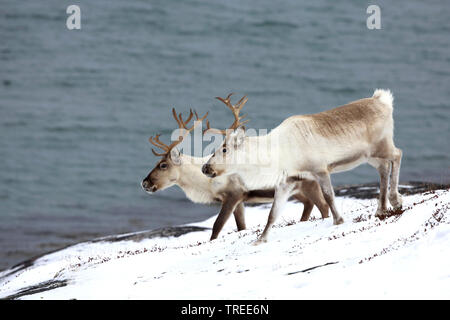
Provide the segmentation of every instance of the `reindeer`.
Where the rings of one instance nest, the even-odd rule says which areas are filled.
[[[398,191],[398,182],[402,151],[395,147],[393,140],[393,97],[390,91],[377,89],[372,97],[363,99],[323,112],[310,115],[300,115],[289,117],[265,136],[251,137],[245,136],[245,132],[240,128],[235,129],[224,141],[222,147],[218,148],[202,169],[206,175],[215,179],[231,174],[238,174],[249,188],[275,188],[274,200],[265,229],[255,245],[267,241],[269,231],[278,216],[282,206],[292,193],[297,181],[312,180],[318,182],[327,203],[330,207],[335,225],[345,222],[336,209],[330,174],[350,170],[363,163],[368,163],[377,169],[380,177],[380,192],[376,216],[383,217],[387,211],[387,196],[394,209],[402,208],[402,198]],[[259,152],[258,145],[272,139],[276,141],[268,154],[272,165],[268,168],[253,162],[252,156]]]
[[[187,120],[183,121],[181,114],[177,115],[176,110],[172,109],[173,116],[179,127],[180,135],[178,140],[166,145],[159,139],[160,135],[149,139],[150,143],[164,151],[159,153],[152,149],[153,155],[162,157],[153,169],[142,182],[142,187],[146,192],[151,193],[177,185],[182,189],[190,200],[196,203],[223,203],[220,212],[213,226],[211,240],[216,239],[233,211],[238,231],[245,229],[244,207],[243,203],[269,203],[273,200],[274,190],[266,189],[249,190],[243,180],[237,175],[228,175],[214,179],[207,177],[202,173],[201,168],[209,160],[209,155],[205,157],[195,157],[180,153],[176,147],[195,127],[199,123],[206,118],[207,114],[201,118],[195,113],[197,120],[191,128],[187,126],[193,115],[191,111]],[[317,206],[323,218],[328,218],[328,207],[318,184],[314,181],[299,181],[292,192],[292,196],[304,204],[301,221],[308,220],[314,205]],[[238,114],[247,100],[241,99],[237,106],[230,105],[228,100],[216,97],[232,109],[235,120],[229,129],[233,130],[243,125],[246,121],[242,122]],[[203,130],[203,134],[209,130],[224,133],[224,131],[210,128],[209,120],[207,120],[207,129]]]

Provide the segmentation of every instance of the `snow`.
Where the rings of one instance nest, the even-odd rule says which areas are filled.
[[[316,207],[309,222],[299,222],[303,204],[289,202],[270,234],[269,242],[258,246],[252,245],[265,225],[270,207],[266,205],[246,208],[247,231],[236,232],[233,218],[228,222],[217,240],[209,242],[210,230],[189,233],[178,237],[145,239],[139,242],[130,241],[82,243],[39,258],[33,265],[12,274],[10,269],[0,273],[0,298],[8,297],[26,288],[47,282],[67,281],[66,285],[53,289],[19,296],[20,299],[248,299],[348,299],[378,299],[395,298],[418,299],[450,299],[450,291],[450,190],[439,190],[403,197],[405,212],[382,220],[374,217],[377,201],[337,197],[337,206],[345,220],[345,224],[334,226],[331,218],[322,220]],[[212,227],[215,216],[205,221],[190,225]]]

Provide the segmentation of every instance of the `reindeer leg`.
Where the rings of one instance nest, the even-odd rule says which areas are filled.
[[[335,206],[334,199],[334,191],[331,182],[330,176],[328,172],[323,172],[319,173],[316,173],[315,175],[320,186],[324,197],[328,205],[331,210],[333,217],[333,223],[336,225],[341,224],[345,221],[344,220],[339,214]]]
[[[259,245],[259,244],[267,242],[269,232],[271,228],[275,222],[278,216],[284,205],[292,194],[295,187],[295,183],[289,182],[285,181],[281,183],[276,187],[275,192],[273,204],[271,210],[269,214],[268,221],[264,230],[262,234],[258,240],[254,242],[254,245]]]
[[[402,152],[401,149],[396,148],[394,152],[394,160],[392,161],[392,165],[390,177],[390,181],[389,200],[394,209],[398,209],[402,207],[402,200],[401,196],[398,191],[399,175],[400,168],[402,156]]]
[[[312,210],[314,206],[313,202],[309,200],[303,202],[304,207],[300,222],[301,221],[308,221],[311,214]]]
[[[325,200],[323,198],[322,200],[324,201],[316,202],[315,203],[319,210],[321,214],[323,220],[324,219],[329,217],[329,207]]]
[[[313,202],[304,194],[303,193],[303,188],[302,190],[298,184],[296,188],[296,193],[293,197],[303,204],[303,210],[301,218],[300,222],[301,221],[307,221],[309,218],[312,210],[314,206]]]
[[[243,202],[240,202],[236,207],[234,211],[234,215],[238,231],[244,230],[246,229],[244,211],[245,213],[245,210]]]
[[[387,196],[389,180],[389,177],[391,161],[386,159],[378,158],[369,158],[368,163],[376,168],[379,174],[380,178],[380,192],[377,211],[375,215],[378,217],[381,217],[385,215],[387,211]]]
[[[302,193],[303,191],[305,197],[310,200],[313,204],[314,205],[316,205],[320,212],[323,219],[329,217],[329,212],[328,214],[329,209],[328,205],[322,193],[321,189],[317,181],[314,181],[306,180],[302,182]],[[302,216],[302,221],[304,221],[303,218]],[[310,217],[308,216],[307,220]]]
[[[225,197],[224,201],[223,201],[221,210],[219,214],[214,223],[212,233],[210,240],[213,240],[217,238],[224,225],[228,219],[235,208],[239,201],[240,200],[232,196],[228,196],[230,197]]]

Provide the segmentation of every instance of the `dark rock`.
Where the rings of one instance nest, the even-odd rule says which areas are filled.
[[[96,239],[87,242],[85,243],[107,242],[130,241],[134,241],[138,242],[145,239],[149,239],[161,237],[178,237],[182,235],[187,233],[207,230],[208,228],[193,226],[176,226],[174,227],[166,227],[153,230],[139,232],[123,235],[116,235],[104,237]]]
[[[52,290],[57,288],[66,286],[68,281],[66,280],[50,280],[38,284],[36,285],[24,288],[12,295],[11,295],[1,299],[4,300],[13,300],[19,298],[23,296],[30,295],[46,291]]]
[[[369,184],[350,185],[346,185],[340,186],[335,188],[335,195],[340,196],[351,197],[361,199],[369,199],[378,198],[379,194],[379,183],[367,183]],[[445,189],[450,189],[450,184],[440,184],[424,182],[410,181],[412,182],[401,183],[399,186],[399,190],[400,194],[405,195],[410,195],[434,190]]]

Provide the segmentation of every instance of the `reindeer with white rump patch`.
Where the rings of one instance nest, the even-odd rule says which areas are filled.
[[[334,224],[341,224],[344,220],[337,211],[334,201],[334,193],[329,174],[350,170],[363,163],[368,163],[378,170],[380,177],[380,193],[376,216],[384,216],[387,211],[387,197],[394,209],[401,208],[402,200],[398,190],[398,182],[402,151],[395,147],[393,140],[394,123],[393,118],[393,96],[389,90],[376,90],[372,97],[358,100],[336,108],[312,115],[300,115],[289,117],[265,136],[249,137],[239,128],[229,135],[221,146],[203,167],[203,173],[216,179],[229,174],[238,174],[249,188],[275,188],[274,200],[265,230],[255,244],[266,242],[270,230],[280,212],[282,206],[290,196],[297,181],[313,180],[318,182],[332,213]],[[259,152],[258,145],[272,139],[276,140],[268,155],[273,165],[269,168],[254,163],[253,155]],[[261,179],[262,174],[266,179]]]
[[[202,157],[195,157],[183,154],[176,148],[191,131],[206,118],[207,114],[201,118],[196,115],[197,120],[189,129],[188,125],[193,116],[192,110],[186,122],[182,119],[182,115],[176,113],[174,108],[172,113],[179,127],[180,133],[179,139],[170,145],[165,144],[159,140],[159,136],[149,138],[150,142],[155,146],[162,149],[164,153],[158,153],[152,149],[154,155],[163,157],[142,182],[142,187],[146,192],[151,193],[177,185],[182,189],[190,200],[196,203],[207,203],[222,202],[222,207],[213,227],[211,240],[216,239],[225,223],[234,211],[238,231],[245,229],[244,208],[243,203],[267,203],[273,200],[274,190],[267,189],[261,190],[250,190],[238,175],[228,175],[213,179],[205,176],[200,169],[207,162],[210,156]],[[293,187],[292,196],[304,204],[304,208],[301,220],[304,221],[308,220],[314,205],[316,205],[324,218],[328,218],[328,206],[323,196],[319,186],[315,181],[300,181]],[[247,100],[242,98],[236,106],[231,105],[228,99],[217,98],[228,106],[232,111],[235,119],[229,130],[233,130],[239,127],[244,123],[238,114]],[[224,134],[225,130],[211,129],[207,120],[207,129],[203,133],[209,130]]]

